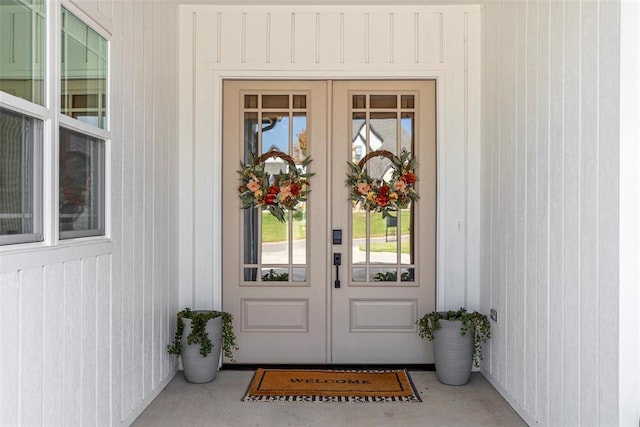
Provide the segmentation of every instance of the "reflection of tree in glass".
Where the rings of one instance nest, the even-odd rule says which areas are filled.
[[[302,155],[305,156],[307,155],[307,144],[308,140],[307,131],[305,128],[304,130],[300,131],[297,136],[300,149]]]
[[[376,281],[397,281],[397,272],[393,271],[389,271],[385,272],[380,272],[375,274],[374,279]],[[401,281],[410,281],[410,277],[409,272],[402,272],[401,275]]]
[[[262,276],[262,280],[265,281],[288,281],[289,276],[287,272],[277,273],[274,269],[270,269],[268,272],[263,274]]]

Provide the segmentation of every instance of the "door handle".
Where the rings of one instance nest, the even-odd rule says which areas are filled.
[[[341,253],[334,253],[333,256],[333,264],[336,268],[336,276],[334,284],[334,288],[340,288],[339,269],[339,268],[341,264]]]

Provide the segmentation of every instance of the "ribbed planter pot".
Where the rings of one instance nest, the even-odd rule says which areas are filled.
[[[205,383],[213,381],[217,374],[222,346],[222,316],[207,320],[206,331],[212,343],[212,352],[204,358],[200,353],[200,344],[191,345],[187,343],[187,337],[192,332],[191,319],[183,318],[184,328],[181,340],[182,351],[181,354],[185,380],[191,383]]]
[[[463,337],[460,333],[460,329],[462,325],[462,321],[439,320],[440,328],[434,332],[433,347],[436,372],[439,381],[448,385],[464,385],[469,381],[472,368],[473,358],[473,331],[471,327]]]

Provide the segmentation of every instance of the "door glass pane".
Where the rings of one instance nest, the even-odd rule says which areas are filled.
[[[262,222],[261,226],[262,238],[262,255],[261,264],[289,264],[289,226],[288,219],[283,222],[278,221],[273,215],[267,211],[262,211]]]
[[[67,10],[62,8],[61,81],[61,113],[77,119],[83,122],[103,129],[107,129],[106,110],[108,55],[108,41],[101,36]]]
[[[396,95],[371,95],[370,104],[372,109],[397,109],[397,99]]]
[[[262,268],[262,273],[261,280],[264,282],[289,282],[289,273],[287,268]]]
[[[278,108],[276,109],[289,108],[289,95],[262,95],[262,108],[267,109]]]
[[[386,94],[366,95],[358,94],[352,96],[351,127],[352,161],[360,166],[371,179],[371,186],[388,186],[389,198],[397,197],[403,183],[397,178],[401,173],[388,157],[392,155],[399,156],[403,149],[412,152],[414,148],[414,96],[409,94]],[[414,281],[414,266],[413,206],[385,213],[365,210],[353,202],[351,217],[352,245],[352,279],[354,283],[364,282],[380,285]],[[388,201],[363,187],[360,192],[379,206],[387,206]],[[385,155],[370,157],[366,154],[381,150]]]
[[[306,131],[308,117],[306,109],[307,103],[306,95],[296,94],[273,94],[265,95],[257,93],[244,95],[244,162],[248,163],[258,158],[258,165],[267,175],[259,190],[271,198],[265,203],[270,204],[290,200],[294,191],[285,175],[293,168],[297,168],[304,173],[302,164],[308,152],[309,136]],[[273,286],[298,283],[305,284],[307,279],[307,226],[306,203],[298,203],[294,211],[285,208],[284,221],[280,221],[267,210],[263,210],[259,207],[246,209],[244,215],[243,238],[244,280],[252,282],[258,281],[266,285]],[[258,275],[251,265],[257,265],[260,271]],[[276,149],[273,156],[262,155]]]
[[[0,91],[22,98],[40,105],[45,105],[45,62],[46,9],[44,0],[32,0],[28,2],[17,0],[2,0],[0,4]]]

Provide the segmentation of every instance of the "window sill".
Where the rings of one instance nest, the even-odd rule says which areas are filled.
[[[0,274],[46,265],[50,265],[59,264],[68,261],[109,254],[113,253],[113,242],[109,239],[101,237],[99,238],[89,238],[85,241],[72,240],[59,242],[57,246],[44,246],[40,244],[36,246],[32,244],[18,245],[14,245],[5,251],[0,247]]]

